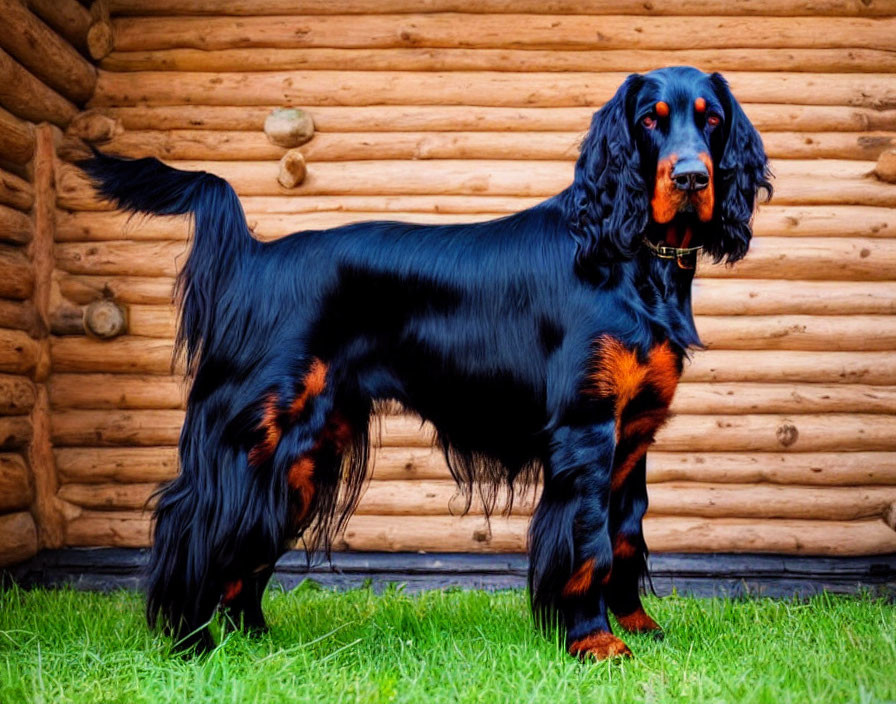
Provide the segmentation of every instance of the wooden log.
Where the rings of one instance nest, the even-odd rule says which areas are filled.
[[[142,482],[155,483],[172,479],[177,473],[177,451],[175,447],[117,448],[54,448],[56,466],[62,483],[87,482],[91,483],[116,482],[124,484]]]
[[[37,533],[34,521],[30,513],[25,511],[0,516],[0,566],[8,566],[25,560],[35,555],[38,549]]]
[[[892,384],[896,378],[896,360],[891,353],[873,352],[815,352],[793,351],[754,351],[717,350],[695,354],[691,363],[685,366],[682,380],[686,382],[740,382],[799,383],[806,382],[879,384],[884,385]]]
[[[27,5],[33,12],[82,53],[87,54],[87,46],[86,39],[91,20],[89,11],[76,0],[27,0]]]
[[[834,271],[840,280],[891,280],[896,278],[896,240],[852,238],[799,239],[767,237],[754,239],[749,255],[734,267],[714,265],[702,259],[698,265],[699,276],[706,278],[732,278],[829,279]],[[61,243],[56,246],[56,262],[59,269],[74,274],[153,277],[174,277],[179,265],[185,261],[185,244],[177,241],[146,242],[108,241],[99,243]]]
[[[0,74],[5,78],[0,84],[0,105],[18,117],[34,122],[48,121],[63,127],[74,117],[78,110],[74,104],[54,91],[31,74],[4,51],[0,50]]]
[[[23,376],[4,374],[0,374],[0,415],[24,415],[29,413],[35,402],[35,392],[34,385],[31,380]]]
[[[652,485],[678,481],[748,484],[766,483],[807,486],[847,486],[870,485],[896,486],[896,452],[813,452],[791,453],[697,452],[666,452],[651,450],[647,457],[648,482]],[[177,471],[177,452],[175,446],[161,447],[116,447],[106,448],[86,447],[56,448],[54,452],[60,480],[65,483],[91,483],[114,482],[123,483],[160,482],[174,478]],[[450,480],[450,474],[440,451],[434,448],[380,447],[374,449],[372,478],[376,481],[403,480]]]
[[[704,277],[747,278],[754,277],[792,279],[829,279],[835,270],[837,279],[852,280],[876,280],[893,279],[896,265],[896,241],[865,238],[827,238],[823,239],[803,238],[796,240],[789,238],[766,237],[753,239],[748,256],[732,268],[722,265],[705,265],[706,259],[699,263],[700,275]]]
[[[0,451],[16,450],[20,450],[24,448],[30,443],[32,436],[32,424],[29,416],[0,416]]]
[[[668,65],[691,65],[709,71],[881,72],[895,70],[896,61],[889,52],[871,49],[683,49],[679,46],[674,50],[583,50],[579,51],[451,48],[349,49],[332,48],[276,49],[225,49],[214,51],[195,49],[113,52],[101,61],[101,68],[110,71],[267,71],[305,69],[328,70],[353,70],[362,65],[368,70],[459,71],[634,71],[645,72]]]
[[[33,204],[33,190],[30,184],[23,179],[15,175],[0,169],[0,203],[8,205],[23,211],[29,211]]]
[[[690,382],[679,385],[672,403],[672,412],[684,414],[771,413],[820,413],[835,412],[878,413],[891,414],[896,413],[896,386],[875,386],[856,384],[776,384],[743,382],[721,383]]]
[[[26,256],[19,248],[0,245],[0,296],[22,300],[30,297],[34,287],[34,274],[31,269],[31,264]]]
[[[655,552],[763,552],[812,555],[849,555],[886,554],[896,550],[896,535],[882,520],[858,521],[766,520],[667,517],[651,517],[643,523],[648,546]],[[413,550],[478,552],[521,552],[525,551],[528,522],[525,518],[493,519],[489,528],[479,517],[392,517],[356,516],[349,522],[340,547],[345,549],[398,551]]]
[[[896,487],[896,452],[818,452],[796,453],[694,452],[664,452],[651,449],[647,456],[647,478],[650,485],[679,481],[754,484],[762,482],[787,485],[830,486],[883,485]],[[450,474],[441,452],[434,448],[380,447],[374,449],[373,480],[450,480]],[[100,460],[98,469],[86,462],[74,481],[103,481],[89,479],[94,471],[101,476],[111,474],[110,463]],[[158,449],[154,464],[162,464],[171,450]],[[144,452],[144,449],[124,449],[103,452]],[[174,468],[171,464],[171,475],[164,478],[174,477]]]
[[[29,252],[34,278],[33,302],[45,336],[50,327],[50,300],[54,267],[54,246],[56,197],[54,164],[55,158],[55,144],[58,134],[51,125],[45,123],[38,126],[36,130],[36,145],[33,165],[34,169],[34,205],[33,209],[34,237],[29,246]],[[35,371],[35,381],[44,382],[50,371],[49,360],[43,360],[45,364],[39,364]],[[57,547],[61,543],[61,532],[56,531],[51,542]],[[42,518],[38,515],[38,521],[42,542],[45,534]]]
[[[58,279],[60,291],[65,297],[75,303],[84,304],[103,298],[109,295],[119,302],[127,304],[136,303],[149,303],[172,302],[174,280],[156,277],[116,277],[61,275]]]
[[[514,108],[510,107],[385,105],[381,106],[317,106],[312,110],[317,133],[373,131],[399,132],[412,131],[556,131],[561,130],[586,131],[596,107],[562,107]],[[192,105],[162,106],[153,105],[134,107],[100,107],[103,113],[119,119],[127,130],[161,130],[194,129],[232,131],[256,131],[262,129],[265,118],[275,106],[214,106]],[[896,111],[843,106],[789,105],[746,103],[743,107],[751,121],[761,132],[777,130],[806,131],[859,131],[896,129]]]
[[[692,291],[694,312],[698,315],[792,315],[801,313],[811,315],[887,314],[896,312],[896,284],[888,282],[848,281],[825,282],[821,281],[801,281],[798,286],[784,280],[754,279],[711,279],[697,278],[694,282]]]
[[[760,413],[816,413],[833,412],[896,413],[896,387],[852,384],[767,384],[747,383],[713,384],[696,382],[679,385],[672,406],[673,412],[688,414],[721,414],[747,412]],[[114,409],[145,410],[183,408],[185,399],[184,381],[177,377],[149,377],[133,375],[91,374],[54,374],[50,382],[50,397],[54,408]]]
[[[0,453],[0,512],[9,512],[23,510],[27,510],[33,498],[33,493],[29,478],[29,472],[21,455],[12,453]]]
[[[33,236],[33,227],[30,216],[20,211],[6,206],[0,205],[0,243],[9,243],[19,245],[26,244],[30,242]]]
[[[40,344],[26,333],[22,331],[0,329],[0,372],[4,372],[16,374],[32,374],[43,356]]]
[[[177,82],[172,83],[169,72],[137,72],[119,73],[100,71],[96,89],[89,106],[168,105],[270,105],[285,104],[305,106],[330,105],[473,105],[503,107],[555,107],[599,105],[611,97],[625,78],[625,73],[545,72],[440,72],[298,71],[251,73],[179,73]],[[887,110],[896,108],[896,77],[886,74],[825,74],[730,72],[727,76],[739,101],[746,102],[822,105],[846,105]],[[552,27],[553,36],[562,36],[562,32]],[[832,30],[828,26],[823,32],[830,36]],[[498,33],[506,37],[505,27]]]
[[[60,499],[83,508],[101,510],[110,510],[133,509],[140,510],[153,507],[154,503],[150,503],[151,495],[158,487],[157,483],[122,484],[117,483],[108,483],[104,484],[65,484],[60,487],[58,494]]]
[[[18,118],[0,107],[0,152],[4,159],[20,164],[25,164],[30,160],[34,149],[34,132],[33,125]]]
[[[696,320],[698,333],[708,349],[767,349],[843,351],[850,350],[896,350],[896,319],[889,315],[877,316],[850,315],[838,316],[803,315],[779,316],[741,316],[735,317],[727,316],[698,316]]]
[[[892,354],[881,352],[836,352],[715,350],[696,354],[692,363],[685,367],[683,378],[685,382],[852,383],[879,385],[893,384],[896,377],[896,360]],[[54,339],[51,346],[54,372],[92,372],[167,375],[172,373],[171,356],[173,347],[170,341],[162,339],[126,337],[106,342],[74,337]],[[0,332],[0,366],[4,359],[4,335]],[[36,342],[19,333],[36,347]],[[17,369],[4,369],[0,367],[0,371],[21,371]]]
[[[697,516],[711,518],[809,519],[843,521],[883,517],[896,497],[896,487],[793,487],[746,484],[717,485],[697,482],[678,482],[651,486],[649,493],[651,505],[648,516]],[[467,500],[451,480],[372,481],[367,487],[355,514],[359,516],[463,516]],[[120,510],[152,508],[152,493],[159,487],[157,483],[107,484],[66,484],[59,489],[59,498],[86,509]],[[516,496],[510,515],[531,516],[541,492],[531,490]],[[481,497],[474,491],[467,515],[476,516],[484,513]],[[500,492],[493,515],[501,515],[506,508],[506,492]]]
[[[793,487],[746,484],[717,485],[697,482],[687,483],[654,484],[649,491],[650,503],[649,516],[698,516],[710,518],[729,518],[806,519],[844,521],[883,517],[891,501],[896,500],[896,487]]]
[[[300,151],[309,161],[341,161],[390,159],[491,159],[576,160],[582,136],[581,132],[540,132],[499,133],[481,132],[455,132],[447,133],[417,132],[323,133]],[[110,151],[123,156],[136,157],[152,156],[180,160],[256,160],[281,158],[285,149],[253,132],[227,132],[211,130],[182,130],[164,131],[140,130],[121,133],[106,146]],[[763,139],[768,156],[775,158],[825,158],[874,160],[887,149],[896,146],[896,136],[889,132],[835,132],[831,133],[765,132]],[[92,113],[95,121],[102,117],[111,124],[101,132],[103,136],[115,134],[114,119]]]
[[[354,221],[385,219],[419,222],[467,222],[480,218],[491,218],[518,211],[537,203],[539,199],[481,196],[347,196],[244,197],[242,201],[256,237],[266,240],[304,229],[324,228]],[[861,206],[768,206],[761,207],[754,220],[754,236],[828,237],[896,237],[896,216],[893,208]],[[135,217],[119,212],[61,212],[57,213],[57,241],[146,240],[185,240],[190,232],[190,221],[183,217]]]
[[[0,298],[0,328],[26,331],[31,337],[39,337],[46,332],[38,313],[31,301],[12,301]]]
[[[843,351],[867,351],[896,349],[896,322],[891,315],[853,315],[836,316],[808,315],[718,316],[696,316],[697,329],[704,344],[710,349],[769,349]],[[170,338],[174,335],[176,316],[173,306],[130,306],[128,325],[130,334],[141,336]]]
[[[892,420],[886,415],[863,414],[792,414],[787,416],[742,414],[721,416],[703,415],[677,415],[657,435],[656,449],[660,451],[737,451],[770,452],[868,451],[896,449],[896,438],[892,433]],[[177,443],[184,414],[178,410],[99,411],[78,410],[57,412],[52,418],[52,439],[57,446],[137,446],[172,445]],[[387,416],[382,419],[381,445],[391,447],[430,447],[433,440],[432,427],[411,416]]]
[[[264,127],[264,133],[269,143],[288,149],[297,147],[309,141],[314,135],[314,123],[309,113],[296,108],[279,108],[272,111],[265,120]]]
[[[443,195],[548,197],[556,194],[572,183],[572,162],[513,160],[447,160],[425,161],[405,161],[317,162],[298,194],[305,196],[384,196]],[[867,177],[871,170],[868,162],[840,160],[788,160],[776,162],[776,202],[782,205],[850,204],[884,206],[896,205],[896,195],[890,186]],[[171,165],[180,169],[209,171],[226,179],[241,196],[274,196],[296,195],[295,191],[276,184],[277,164],[269,162],[177,161]],[[98,199],[92,186],[81,171],[71,165],[59,164],[59,205],[72,210],[109,210],[112,205]]]
[[[146,338],[124,337],[109,341],[98,341],[87,338],[68,337],[51,340],[51,354],[54,372],[87,372],[171,374],[173,345],[169,340],[158,340]],[[0,342],[4,339],[0,333]]]
[[[54,408],[121,409],[183,409],[185,398],[184,381],[177,377],[150,377],[134,375],[90,374],[54,374],[49,381],[50,400]]]
[[[146,547],[150,545],[150,520],[147,513],[133,512],[80,511],[70,519],[66,525],[65,542],[67,546]]]
[[[207,50],[265,47],[287,49],[319,47],[359,48],[428,47],[567,49],[678,49],[682,32],[699,34],[702,48],[793,48],[864,48],[888,50],[896,25],[889,19],[806,17],[797,22],[784,18],[673,17],[571,16],[513,15],[513,33],[507,33],[509,17],[493,14],[409,14],[405,15],[367,15],[348,22],[341,16],[294,17],[282,16],[275,23],[264,17],[231,18],[227,17],[120,18],[112,21],[118,51],[131,51],[188,48]]]
[[[93,59],[99,60],[110,54],[116,43],[116,37],[115,30],[110,20],[110,15],[107,0],[94,0],[90,7],[91,23],[87,35],[88,52]]]
[[[853,521],[767,520],[757,522],[740,519],[722,519],[667,517],[656,517],[645,523],[645,538],[651,549],[660,552],[761,552],[808,555],[855,555],[888,554],[896,548],[896,532],[890,530],[882,520]]]
[[[96,70],[67,42],[39,19],[19,0],[0,0],[0,14],[4,19],[4,31],[0,36],[0,46],[41,81],[76,103],[85,102],[92,94],[96,81]]]
[[[647,474],[650,485],[658,485],[663,482],[690,481],[722,483],[756,484],[762,482],[787,485],[820,486],[896,485],[896,454],[888,452],[728,453],[659,452],[651,450],[647,456]]]
[[[645,4],[637,0],[615,0],[597,5],[587,0],[484,0],[474,5],[458,0],[344,0],[330,5],[303,0],[259,0],[223,3],[218,0],[156,0],[151,4],[136,0],[110,0],[110,9],[117,15],[231,15],[235,16],[286,15],[373,14],[420,12],[504,13],[597,15],[606,14],[657,15],[725,15],[798,16],[807,14],[815,16],[886,16],[894,13],[893,1],[858,3],[847,0],[826,0],[808,5],[800,0],[749,0],[732,3],[721,0],[686,1],[663,5]]]

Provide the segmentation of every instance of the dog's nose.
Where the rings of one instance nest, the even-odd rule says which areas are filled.
[[[677,161],[672,173],[672,179],[677,189],[684,191],[699,191],[705,189],[709,184],[709,174],[707,168],[703,162],[698,159],[694,158]]]

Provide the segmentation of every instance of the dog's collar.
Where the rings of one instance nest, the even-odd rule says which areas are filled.
[[[696,262],[696,253],[703,249],[702,245],[698,246],[681,248],[663,244],[658,244],[653,242],[646,237],[642,238],[649,251],[655,256],[660,259],[675,260],[680,268],[685,269],[694,269]]]

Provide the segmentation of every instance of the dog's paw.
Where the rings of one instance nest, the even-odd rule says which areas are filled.
[[[623,641],[607,631],[598,631],[582,638],[574,641],[568,647],[569,654],[583,660],[589,658],[600,660],[618,657],[631,658],[633,654]]]
[[[664,636],[663,630],[642,608],[638,608],[637,610],[624,616],[616,616],[617,620],[620,626],[627,631],[637,633],[651,633],[655,640],[662,640]]]

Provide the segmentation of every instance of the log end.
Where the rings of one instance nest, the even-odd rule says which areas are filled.
[[[83,320],[84,329],[89,333],[101,339],[111,339],[124,333],[127,328],[127,319],[124,309],[113,301],[107,300],[100,300],[90,304],[85,308]]]
[[[92,58],[96,60],[100,60],[104,58],[112,51],[114,44],[112,25],[106,21],[99,21],[91,25],[87,34],[87,44],[89,53]]]
[[[279,184],[285,188],[293,188],[301,184],[305,177],[306,173],[306,166],[304,157],[299,150],[293,149],[288,152],[281,158],[278,179]]]
[[[314,136],[314,125],[310,114],[300,109],[294,108],[277,108],[265,119],[264,128],[265,134],[270,142],[276,145],[288,148],[297,147],[309,141]]]
[[[92,143],[108,141],[124,132],[121,120],[107,116],[95,110],[87,110],[75,116],[65,131],[65,137],[76,137]]]
[[[889,183],[896,183],[896,149],[888,149],[881,153],[878,159],[875,170],[875,174],[879,180]]]

